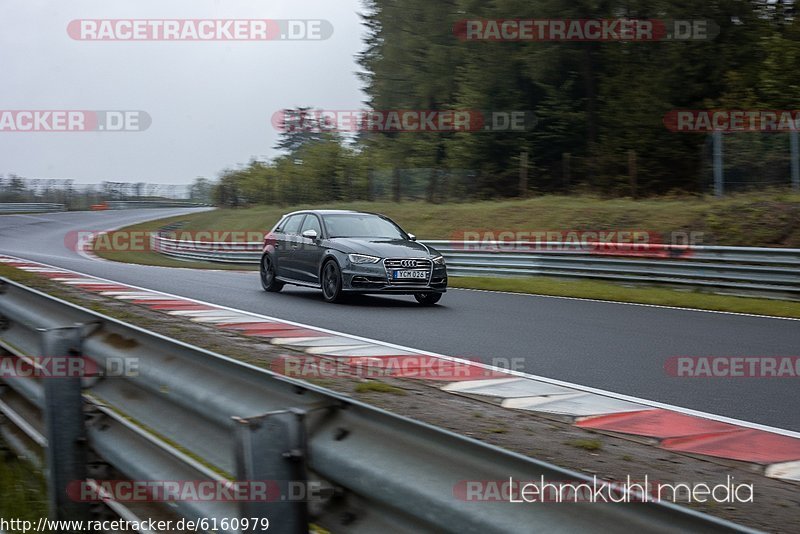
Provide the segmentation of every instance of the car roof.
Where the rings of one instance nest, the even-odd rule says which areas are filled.
[[[376,215],[381,217],[385,217],[383,215],[371,212],[360,211],[354,210],[330,209],[312,209],[310,210],[300,210],[286,214],[284,217],[291,215],[300,214],[305,214],[312,213],[320,215],[339,214],[361,214]]]

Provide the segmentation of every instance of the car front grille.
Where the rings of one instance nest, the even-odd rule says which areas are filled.
[[[406,259],[386,259],[384,263],[387,269],[420,269],[429,270],[432,262],[428,259],[416,258],[408,258]]]
[[[387,274],[387,278],[390,284],[395,285],[428,285],[432,274],[432,260],[421,258],[401,258],[399,259],[385,259],[384,264]],[[408,270],[421,271],[427,274],[425,278],[393,280],[392,271],[397,270]]]

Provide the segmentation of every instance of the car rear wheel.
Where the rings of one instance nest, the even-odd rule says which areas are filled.
[[[439,302],[442,296],[442,293],[429,292],[427,293],[416,293],[414,296],[418,303],[424,306],[430,306],[434,305]]]
[[[342,288],[342,279],[340,270],[338,265],[334,260],[329,260],[324,266],[322,270],[321,285],[324,299],[328,302],[342,302],[344,295]]]
[[[283,288],[284,284],[276,279],[275,266],[269,255],[265,254],[262,258],[260,266],[260,278],[263,289],[268,292],[279,292]]]

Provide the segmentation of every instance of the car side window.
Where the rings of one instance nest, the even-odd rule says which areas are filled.
[[[305,215],[301,213],[300,215],[293,215],[285,224],[283,229],[283,233],[288,234],[300,234],[300,226],[303,222]]]
[[[300,227],[303,220],[305,216],[304,214],[297,214],[299,215],[294,215],[288,218],[288,220],[283,224],[282,229],[283,233],[287,235],[295,234],[299,234]]]
[[[318,236],[322,236],[321,227],[318,218],[314,215],[308,215],[305,220],[302,227],[301,232],[300,230],[301,235],[308,230],[315,230]]]

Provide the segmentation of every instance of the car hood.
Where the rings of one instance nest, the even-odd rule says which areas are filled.
[[[383,258],[415,258],[426,257],[439,254],[436,250],[419,242],[406,240],[381,238],[334,238],[329,240],[334,247],[345,253],[357,253],[371,255]]]

